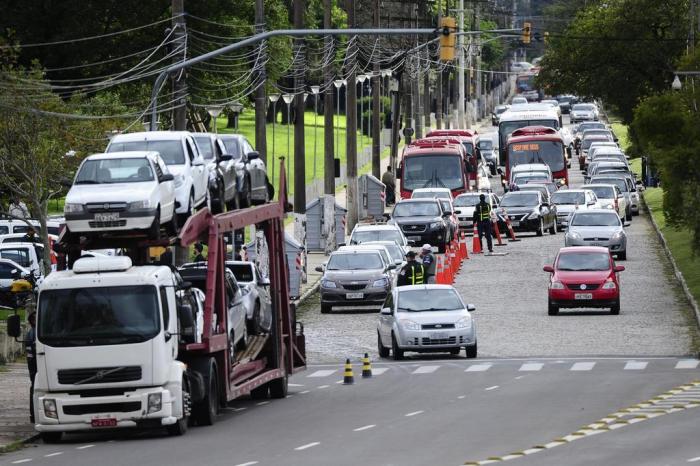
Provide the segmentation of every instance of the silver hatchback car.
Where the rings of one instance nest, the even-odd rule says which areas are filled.
[[[627,237],[623,227],[623,222],[615,211],[604,209],[585,210],[575,211],[569,219],[568,228],[565,237],[565,246],[601,246],[606,247],[620,260],[626,260]]]

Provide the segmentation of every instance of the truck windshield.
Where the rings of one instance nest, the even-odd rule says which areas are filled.
[[[37,339],[46,345],[63,347],[78,346],[107,345],[144,342],[156,336],[160,329],[160,323],[156,287],[147,285],[122,286],[49,290],[42,291],[39,298],[38,333]]]
[[[439,187],[451,189],[457,189],[464,188],[464,181],[460,155],[444,154],[442,155],[424,155],[408,157],[404,158],[404,165],[403,188],[409,190],[432,187]]]
[[[526,142],[513,143],[508,146],[508,162],[510,167],[521,164],[531,164],[536,163],[545,164],[549,166],[552,172],[560,171],[565,169],[565,162],[562,143],[557,141],[530,141]]]

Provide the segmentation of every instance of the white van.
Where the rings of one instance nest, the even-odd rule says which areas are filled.
[[[36,243],[27,243],[23,242],[17,243],[10,242],[0,244],[0,258],[11,260],[34,273],[38,277],[43,276],[43,254],[44,248],[42,244]]]
[[[17,219],[11,218],[4,219],[0,219],[0,235],[17,234],[22,234],[26,233],[29,227],[25,221]],[[34,227],[37,232],[39,231],[39,222],[35,220],[28,220]]]

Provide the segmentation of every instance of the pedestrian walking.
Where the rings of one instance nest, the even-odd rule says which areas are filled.
[[[387,170],[382,176],[381,180],[385,187],[385,200],[387,206],[394,204],[396,199],[395,195],[396,185],[396,181],[391,166],[387,166]]]
[[[194,247],[195,249],[195,253],[194,262],[205,262],[206,260],[202,253],[203,253],[203,245],[201,242],[197,242]]]
[[[24,345],[30,380],[30,391],[29,395],[30,399],[29,403],[30,409],[30,422],[35,423],[34,412],[34,406],[33,397],[35,376],[37,372],[36,353],[36,328],[35,330],[36,322],[36,312],[31,312],[27,318],[28,323],[30,327],[25,337]]]
[[[397,281],[397,286],[417,285],[425,283],[425,266],[416,260],[416,253],[412,251],[406,252],[407,263],[404,265],[399,273]]]
[[[432,248],[430,244],[423,244],[420,254],[421,263],[422,263],[425,269],[425,283],[435,283],[435,278],[436,262],[435,258],[432,253]]]
[[[15,197],[9,205],[8,211],[9,215],[19,219],[27,219],[30,217],[28,209],[25,203],[21,201]]]
[[[492,232],[491,215],[491,205],[485,201],[485,194],[480,194],[480,201],[475,208],[473,216],[473,220],[477,225],[477,229],[481,246],[483,251],[483,242],[482,238],[485,234],[487,240],[488,250],[489,252],[493,252]]]

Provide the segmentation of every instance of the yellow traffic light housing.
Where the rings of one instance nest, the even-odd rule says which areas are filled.
[[[531,40],[531,23],[529,22],[524,22],[522,30],[522,34],[521,38],[523,44],[530,44]]]
[[[452,17],[443,17],[440,21],[440,61],[453,61],[455,58],[455,51],[456,37],[455,33],[456,29],[456,19]]]

